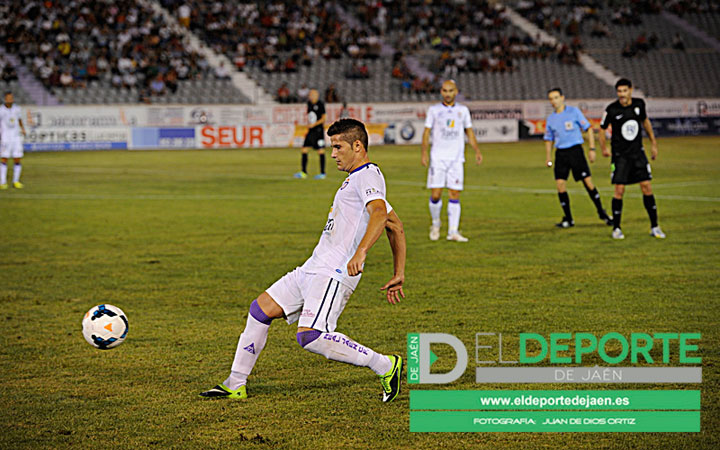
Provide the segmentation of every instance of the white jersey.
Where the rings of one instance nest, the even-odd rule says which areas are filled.
[[[455,161],[464,162],[465,136],[465,129],[473,127],[469,110],[466,106],[456,102],[453,106],[448,106],[442,103],[435,104],[429,107],[427,113],[425,123],[425,128],[432,128],[432,145],[430,155],[430,160]]]
[[[367,163],[357,168],[350,173],[337,192],[325,226],[321,235],[319,242],[315,248],[312,255],[301,268],[304,272],[324,275],[333,278],[354,290],[360,279],[360,274],[351,277],[347,273],[347,264],[354,255],[366,231],[370,216],[365,206],[371,201],[381,199],[385,201],[388,213],[393,210],[385,198],[386,187],[384,177],[378,167],[372,163]]]
[[[20,124],[19,122],[22,118],[22,111],[19,106],[14,104],[9,108],[3,103],[0,107],[0,139],[6,142],[15,141],[20,141]]]
[[[20,121],[22,112],[20,107],[14,104],[9,108],[3,103],[0,107],[0,139],[4,142],[15,142],[20,140],[20,132],[19,119]]]

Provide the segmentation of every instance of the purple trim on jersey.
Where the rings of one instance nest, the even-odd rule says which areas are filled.
[[[460,203],[460,200],[458,199],[449,199],[448,201],[449,203],[458,204]]]
[[[258,304],[256,298],[251,304],[249,310],[250,315],[257,321],[267,325],[270,325],[273,319],[267,316],[262,310]]]
[[[430,202],[434,204],[436,204],[441,201],[441,198],[435,199],[432,198],[432,195],[430,198]]]
[[[297,333],[296,337],[299,344],[304,348],[309,344],[317,339],[322,333],[320,331],[312,329],[314,330],[309,330]]]
[[[352,174],[374,163],[369,162],[367,163],[362,165],[351,171],[350,174]]]

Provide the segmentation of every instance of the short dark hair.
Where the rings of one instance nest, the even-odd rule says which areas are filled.
[[[547,95],[548,95],[553,92],[557,92],[562,96],[563,94],[562,89],[558,87],[553,87],[555,88],[552,88],[547,91]]]
[[[347,118],[346,118],[335,121],[329,128],[327,132],[328,136],[342,135],[342,139],[351,145],[357,140],[360,140],[367,152],[369,144],[368,141],[368,134],[363,123],[355,119]]]
[[[11,95],[12,95],[12,91],[5,91],[4,94],[4,96]]]
[[[621,86],[627,86],[628,88],[632,88],[632,83],[629,79],[625,78],[622,78],[618,80],[615,85],[615,89],[619,88]]]

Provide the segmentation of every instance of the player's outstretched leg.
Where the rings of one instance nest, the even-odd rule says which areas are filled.
[[[609,226],[613,226],[613,219],[607,213],[602,206],[600,195],[596,187],[592,183],[590,177],[586,177],[583,181],[586,190],[590,198],[593,202],[598,214],[598,217],[603,221]]]
[[[200,396],[208,398],[225,398],[242,399],[247,398],[246,383],[249,375],[266,343],[269,327],[273,318],[267,316],[260,307],[255,299],[250,306],[248,317],[245,329],[240,336],[230,375],[224,382],[207,391],[201,393]]]
[[[358,366],[371,368],[380,378],[383,389],[383,401],[387,402],[392,400],[399,394],[402,369],[402,358],[396,355],[388,356],[378,353],[358,343],[341,333],[335,332],[322,332],[317,330],[301,328],[297,335],[297,341],[304,349],[323,356],[328,359]]]

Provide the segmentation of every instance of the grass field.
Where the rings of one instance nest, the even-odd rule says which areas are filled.
[[[300,159],[298,150],[43,153],[26,155],[23,177],[27,189],[0,192],[0,307],[0,448],[434,448],[551,449],[560,448],[718,448],[720,425],[720,318],[720,140],[708,138],[661,139],[659,159],[653,165],[660,223],[669,238],[652,240],[638,187],[632,186],[626,195],[623,228],[627,239],[613,242],[580,184],[570,183],[576,228],[560,231],[552,226],[561,216],[550,169],[545,168],[542,142],[484,145],[485,163],[479,167],[467,163],[461,227],[470,243],[429,242],[425,174],[416,148],[374,147],[369,152],[386,176],[389,199],[405,224],[408,246],[405,302],[391,308],[378,289],[391,274],[390,249],[383,237],[368,257],[364,278],[341,317],[338,330],[381,352],[404,353],[407,332],[445,332],[472,344],[476,332],[622,332],[702,332],[703,385],[475,385],[473,357],[465,375],[451,385],[421,387],[461,389],[702,389],[702,433],[455,434],[409,433],[407,384],[397,401],[383,406],[377,380],[369,370],[331,362],[302,350],[295,341],[295,327],[275,321],[266,347],[249,382],[250,399],[243,402],[202,401],[196,394],[225,379],[251,301],[274,281],[307,258],[318,239],[335,192],[344,178],[329,160],[330,174],[326,181],[291,179]],[[80,322],[85,311],[99,302],[123,307],[131,323],[127,342],[112,351],[95,351],[81,337]],[[594,164],[594,179],[608,208],[611,195],[607,158]],[[317,158],[311,154],[311,176],[317,169]]]

